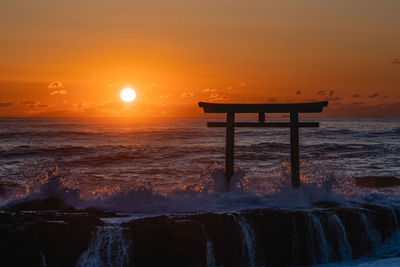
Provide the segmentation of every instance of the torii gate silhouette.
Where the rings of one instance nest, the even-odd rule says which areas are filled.
[[[199,102],[198,105],[203,109],[205,113],[227,113],[226,122],[208,122],[207,127],[226,127],[226,147],[225,170],[225,176],[228,186],[234,171],[234,127],[290,127],[290,142],[291,182],[293,187],[298,188],[300,185],[300,173],[299,138],[299,127],[319,127],[319,122],[299,122],[299,113],[319,113],[328,105],[328,101],[320,101],[322,102],[300,103],[278,104],[231,104],[213,103]],[[265,113],[290,113],[290,123],[286,122],[265,122]],[[235,122],[235,113],[258,113],[258,122]]]

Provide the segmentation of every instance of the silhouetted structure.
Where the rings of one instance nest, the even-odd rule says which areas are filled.
[[[199,102],[199,107],[202,107],[205,113],[227,113],[227,118],[226,122],[208,122],[207,127],[226,127],[226,148],[225,171],[225,176],[228,185],[233,174],[234,166],[234,127],[290,127],[290,144],[291,166],[291,182],[294,187],[299,187],[300,185],[299,141],[299,127],[319,127],[319,122],[299,122],[298,113],[320,113],[328,104],[327,100],[320,102],[302,103],[280,104],[226,104]],[[265,122],[265,113],[290,113],[290,123],[284,122]],[[235,113],[258,113],[258,122],[235,122]]]

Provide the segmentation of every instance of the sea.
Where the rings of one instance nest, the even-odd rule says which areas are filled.
[[[310,208],[315,201],[333,201],[343,203],[359,202],[400,207],[400,191],[398,187],[384,188],[359,188],[353,178],[373,177],[377,179],[390,176],[400,178],[400,118],[300,118],[300,121],[320,121],[320,128],[300,128],[301,186],[300,190],[293,189],[290,184],[290,133],[288,128],[235,128],[235,172],[230,184],[226,184],[223,171],[225,156],[225,128],[207,128],[207,121],[224,121],[224,118],[126,118],[122,119],[56,118],[0,118],[0,206],[17,200],[58,194],[77,208],[97,207],[141,217],[175,213],[238,211],[244,209],[269,208]],[[329,266],[369,266],[373,264],[400,263],[395,253],[390,257],[375,257]],[[400,251],[400,233],[391,248]],[[268,118],[267,121],[287,121],[288,118]],[[237,121],[257,121],[253,118],[242,117]]]

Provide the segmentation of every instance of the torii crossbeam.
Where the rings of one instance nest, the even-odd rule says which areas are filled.
[[[299,127],[319,127],[319,122],[299,122],[299,113],[319,113],[328,105],[328,101],[320,101],[322,102],[301,103],[279,104],[229,104],[213,103],[199,102],[199,107],[203,108],[205,113],[226,113],[227,117],[226,122],[208,122],[207,127],[226,127],[226,147],[225,170],[225,176],[228,186],[234,171],[234,127],[290,127],[290,147],[291,169],[291,182],[293,187],[300,187],[300,181],[299,132]],[[290,113],[290,123],[286,122],[265,122],[265,113]],[[258,122],[235,122],[235,113],[258,113]]]

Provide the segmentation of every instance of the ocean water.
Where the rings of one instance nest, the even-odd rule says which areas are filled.
[[[54,184],[68,188],[69,193],[79,194],[77,198],[89,201],[115,197],[114,201],[127,202],[120,197],[135,194],[150,194],[163,201],[165,197],[188,195],[200,192],[209,194],[224,189],[223,168],[225,152],[225,128],[207,128],[206,121],[223,121],[223,118],[143,119],[60,119],[38,118],[1,118],[0,123],[0,198],[3,203],[19,197],[23,197],[41,190],[41,186],[56,176]],[[321,187],[341,187],[342,193],[353,190],[351,177],[375,176],[391,176],[400,177],[400,119],[347,119],[305,118],[301,121],[320,121],[320,128],[300,128],[300,140],[301,168],[303,182]],[[244,194],[257,203],[264,200],[259,197],[291,189],[286,184],[289,174],[289,128],[236,128],[235,160],[236,174],[230,186],[241,193],[235,193],[231,197]],[[276,205],[283,205],[292,199],[278,199]],[[288,118],[267,118],[273,121],[284,121]],[[238,121],[255,121],[251,118],[239,118]],[[306,186],[304,190],[319,194]]]
[[[352,206],[353,201],[400,209],[400,188],[360,188],[353,178],[371,176],[382,179],[386,176],[400,177],[400,119],[348,119],[304,118],[303,121],[320,121],[320,128],[300,128],[301,189],[293,189],[290,184],[289,143],[289,128],[236,128],[235,173],[230,184],[226,184],[223,173],[225,150],[225,128],[206,128],[206,121],[222,121],[222,118],[154,119],[143,120],[16,118],[2,118],[0,130],[0,208],[19,201],[52,196],[60,197],[77,208],[97,207],[126,214],[129,217],[109,219],[104,227],[99,227],[96,238],[79,260],[78,265],[98,265],[101,258],[112,259],[115,266],[123,266],[127,256],[128,243],[121,243],[121,219],[126,221],[163,214],[210,212],[227,212],[234,215],[239,226],[250,265],[255,265],[254,231],[249,223],[236,211],[260,208],[277,208],[309,210],[315,202],[326,201],[335,202],[343,207]],[[344,261],[320,266],[391,266],[400,264],[400,231],[396,231],[391,238],[379,243],[370,254],[356,260],[343,257]],[[320,219],[310,213],[310,221],[321,240],[321,249],[327,255],[327,241]],[[215,266],[211,241],[207,241],[207,265]],[[115,262],[113,249],[107,249],[105,256],[101,254],[105,247],[125,248],[117,252],[119,263]],[[288,118],[267,118],[272,121],[282,121]],[[255,121],[250,118],[239,118],[240,121]],[[319,262],[329,262],[327,257]],[[337,217],[337,225],[342,225]]]

